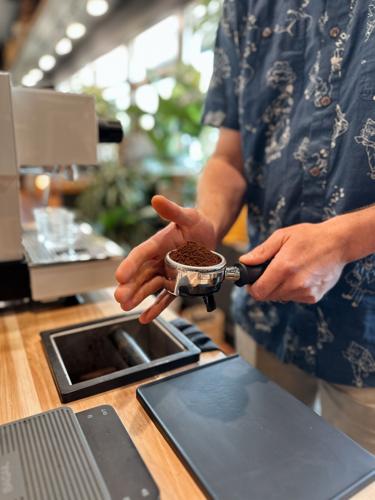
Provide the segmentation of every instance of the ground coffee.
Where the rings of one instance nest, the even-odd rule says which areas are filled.
[[[217,255],[212,252],[207,248],[199,243],[192,241],[188,241],[186,244],[170,253],[170,257],[176,262],[187,265],[203,267],[210,266],[217,264],[221,262],[221,258]]]

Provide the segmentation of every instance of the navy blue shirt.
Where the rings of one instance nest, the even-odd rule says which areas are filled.
[[[203,120],[205,124],[239,130],[241,134],[247,190],[248,222],[251,248],[262,242],[277,228],[305,222],[318,223],[331,217],[375,203],[375,0],[226,0],[216,40],[214,72],[207,98]],[[268,303],[255,302],[244,289],[236,289],[234,300],[235,319],[259,343],[286,362],[292,362],[307,372],[330,382],[360,387],[375,386],[375,254],[346,266],[337,285],[315,305]],[[365,238],[364,233],[352,237]]]

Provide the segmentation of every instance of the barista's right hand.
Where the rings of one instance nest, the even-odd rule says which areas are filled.
[[[148,296],[155,293],[159,290],[166,287],[166,279],[164,269],[164,257],[169,251],[181,246],[188,241],[197,241],[214,250],[216,243],[216,236],[214,227],[210,220],[198,210],[193,208],[183,208],[162,196],[158,195],[152,198],[152,206],[161,217],[170,222],[166,227],[138,246],[134,248],[122,262],[116,272],[116,278],[119,283],[115,293],[115,299],[120,303],[123,310],[127,311],[133,309]],[[139,319],[141,323],[148,323],[160,314],[173,300],[174,296],[164,290],[150,307],[142,313]]]

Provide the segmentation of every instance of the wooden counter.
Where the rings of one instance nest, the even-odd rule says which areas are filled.
[[[0,424],[61,406],[55,385],[44,354],[39,335],[40,331],[118,314],[122,312],[113,299],[113,290],[106,290],[85,296],[85,301],[83,305],[68,307],[43,308],[35,310],[0,312]],[[135,395],[137,384],[116,389],[68,404],[75,412],[103,404],[113,405],[160,489],[162,499],[200,499],[205,497],[185,468],[137,401]],[[375,483],[356,496],[357,500],[375,499]],[[223,355],[218,352],[201,355],[201,364],[217,358]],[[172,313],[164,313],[165,319],[170,319]],[[147,379],[154,380],[164,375]]]

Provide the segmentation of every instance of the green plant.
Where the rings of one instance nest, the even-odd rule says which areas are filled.
[[[95,101],[95,107],[96,113],[99,118],[111,120],[109,119],[116,119],[116,115],[118,111],[117,107],[114,102],[107,100],[103,97],[103,91],[100,87],[93,86],[82,87],[81,92],[87,95],[94,97]]]
[[[159,105],[158,110],[155,116],[155,125],[152,130],[146,132],[156,149],[157,158],[165,164],[174,162],[178,156],[188,155],[188,151],[182,144],[181,137],[184,135],[193,138],[199,137],[201,130],[201,116],[203,101],[203,96],[199,88],[200,76],[199,72],[191,66],[180,64],[176,69],[175,77],[176,83],[171,96],[169,99],[159,98]],[[127,111],[133,123],[137,124],[139,119],[145,112],[137,106],[133,104]],[[156,75],[151,73],[147,76],[151,82],[156,80]]]
[[[152,234],[158,226],[158,222],[153,212],[149,207],[149,202],[152,195],[152,186],[150,181],[144,174],[140,175],[133,169],[127,169],[116,164],[108,164],[98,170],[91,185],[79,197],[77,207],[81,216],[93,223],[97,230],[125,246],[135,246]]]
[[[145,173],[146,169],[141,165],[130,165],[110,164],[100,166],[91,186],[78,198],[78,207],[82,215],[94,224],[101,232],[122,244],[134,245],[145,239],[154,231],[158,223],[149,205],[154,188],[154,182]],[[173,76],[176,82],[170,99],[159,98],[159,109],[155,115],[155,125],[151,130],[145,131],[141,129],[139,123],[144,111],[134,104],[126,111],[131,121],[129,136],[145,133],[155,148],[154,160],[161,166],[163,184],[173,183],[173,170],[176,164],[187,165],[190,160],[190,146],[197,139],[204,143],[210,143],[211,132],[201,128],[201,116],[204,97],[200,89],[200,74],[193,66],[180,64],[175,69]],[[97,116],[107,119],[113,119],[124,111],[117,108],[116,104],[103,98],[102,89],[95,87],[86,87],[81,91],[95,97]],[[195,24],[194,31],[201,29],[207,39],[214,33],[213,25],[217,25],[218,10],[209,9],[216,1],[202,0],[198,3],[206,5],[206,15]],[[182,189],[183,203],[190,204],[194,198],[196,178],[191,177],[186,180]],[[147,77],[150,84],[160,79],[160,73],[150,72]],[[209,40],[207,46],[211,47],[214,42]],[[205,157],[207,152],[203,147]]]
[[[205,7],[205,12],[203,16],[199,19],[195,20],[192,28],[194,33],[199,31],[202,35],[202,43],[203,47],[208,48],[212,48],[214,45],[217,28],[220,19],[221,11],[223,0],[200,0],[197,4]]]

